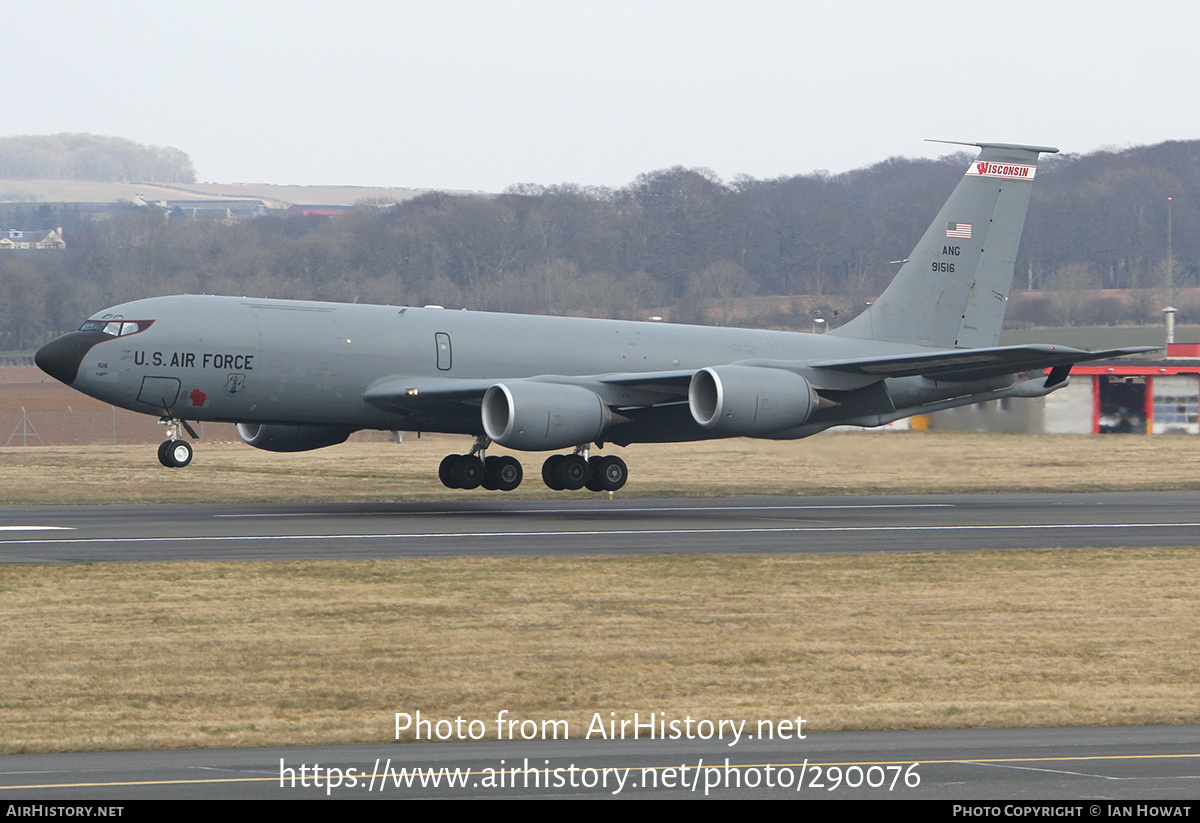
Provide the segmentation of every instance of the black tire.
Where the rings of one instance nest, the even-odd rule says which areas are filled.
[[[484,473],[481,482],[481,487],[487,490],[496,490],[499,488],[497,479],[500,462],[502,458],[498,456],[489,456],[484,461]]]
[[[495,488],[501,491],[512,491],[519,486],[523,478],[523,467],[517,459],[511,456],[504,456],[499,458],[495,475]]]
[[[600,459],[595,469],[595,473],[598,477],[598,484],[601,491],[616,491],[624,486],[628,478],[628,469],[626,463],[619,457],[611,455]]]
[[[167,445],[163,452],[166,458],[165,465],[174,468],[180,468],[185,467],[190,464],[193,456],[193,449],[186,441],[180,440],[167,441]]]
[[[478,488],[483,480],[484,472],[484,465],[481,459],[473,455],[460,455],[452,465],[451,478],[456,483],[456,487],[466,490]]]
[[[566,456],[562,455],[552,455],[543,462],[542,473],[543,483],[552,490],[562,490],[565,488],[557,480],[555,474],[555,470],[558,464]]]
[[[456,488],[452,474],[453,465],[460,455],[450,454],[443,458],[439,466],[438,473],[439,478],[443,485],[451,489]]]
[[[159,444],[157,452],[158,459],[161,465],[170,468],[174,467],[172,463],[170,462],[167,451],[172,441],[164,440]]]
[[[585,486],[589,491],[596,492],[600,492],[605,490],[602,485],[602,470],[601,466],[604,458],[599,456],[594,456],[588,459],[589,472],[589,476]]]
[[[583,488],[587,482],[590,473],[587,461],[580,455],[575,454],[562,456],[554,469],[554,480],[563,488],[569,490],[578,490]]]

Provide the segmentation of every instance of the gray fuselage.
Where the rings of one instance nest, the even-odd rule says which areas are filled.
[[[467,386],[548,375],[561,382],[607,375],[694,371],[701,368],[744,361],[811,361],[924,351],[922,347],[815,334],[580,318],[210,296],[175,296],[132,301],[96,313],[91,321],[121,320],[151,325],[133,333],[102,339],[86,350],[72,386],[94,397],[137,412],[195,420],[380,429],[409,429],[480,434],[478,415],[451,407],[413,411],[382,408],[363,398],[373,388],[384,384],[414,382]],[[711,437],[698,428],[647,436],[650,440]],[[607,401],[622,405],[611,389]],[[629,405],[641,405],[640,398],[631,396]]]

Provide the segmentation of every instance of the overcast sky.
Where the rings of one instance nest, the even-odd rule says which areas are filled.
[[[660,0],[454,0],[232,1],[109,0],[104,3],[46,0],[25,9],[7,29],[0,58],[9,91],[0,118],[0,135],[89,132],[182,149],[192,157],[200,181],[370,185],[499,191],[514,183],[624,186],[641,173],[676,165],[709,167],[727,181],[740,174],[763,178],[825,170],[837,173],[895,156],[938,156],[952,149],[923,142],[925,138],[1052,144],[1072,153],[1200,137],[1199,3],[1162,0],[1009,0],[1003,3],[862,0],[841,2]]]

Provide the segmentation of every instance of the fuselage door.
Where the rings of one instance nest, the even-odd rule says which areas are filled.
[[[439,370],[446,371],[450,370],[452,365],[452,354],[450,337],[448,333],[440,332],[435,334],[436,347],[437,351],[437,367]]]
[[[176,378],[153,376],[144,376],[137,400],[151,406],[165,414],[175,405],[181,385],[180,380]]]

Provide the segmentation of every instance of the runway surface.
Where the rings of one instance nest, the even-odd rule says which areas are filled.
[[[245,799],[570,798],[664,798],[927,799],[965,801],[1083,800],[1087,817],[1110,817],[1110,800],[1185,801],[1200,793],[1200,728],[1193,726],[822,733],[791,740],[675,740],[573,740],[481,742],[9,756],[0,757],[0,801],[114,801],[147,798]],[[1096,803],[1102,814],[1086,811]]]
[[[441,556],[606,555],[669,553],[849,553],[1134,546],[1200,546],[1200,492],[867,496],[787,498],[519,500],[481,495],[478,500],[430,503],[296,505],[219,505],[0,507],[0,560],[1,564],[190,560],[356,559]]]

